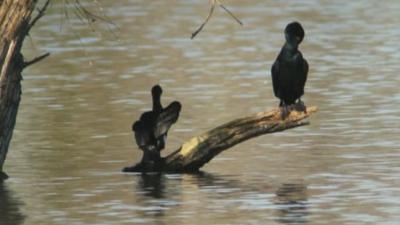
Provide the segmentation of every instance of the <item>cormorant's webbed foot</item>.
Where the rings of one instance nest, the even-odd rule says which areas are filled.
[[[295,108],[296,111],[300,111],[306,113],[307,113],[306,107],[303,101],[302,102],[300,98],[297,103],[296,103],[294,108]]]

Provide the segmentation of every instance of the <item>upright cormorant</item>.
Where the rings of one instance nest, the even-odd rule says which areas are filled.
[[[158,163],[161,158],[160,155],[160,151],[164,149],[167,135],[169,129],[178,119],[181,108],[181,104],[177,101],[175,101],[170,104],[165,108],[162,107],[160,98],[162,94],[162,88],[158,85],[154,85],[151,91],[152,95],[153,106],[151,111],[146,112],[142,114],[139,120],[135,122],[132,126],[132,131],[134,132],[137,145],[144,153],[142,161],[144,163],[152,163],[150,164]]]
[[[292,22],[287,25],[284,32],[286,41],[273,65],[271,70],[273,87],[275,96],[280,99],[281,115],[283,119],[286,118],[289,113],[288,106],[294,104],[298,99],[298,103],[296,108],[302,111],[306,111],[306,107],[300,98],[304,93],[304,87],[307,79],[308,67],[307,61],[303,58],[302,54],[298,49],[299,44],[302,42],[305,34],[304,30],[299,22]]]

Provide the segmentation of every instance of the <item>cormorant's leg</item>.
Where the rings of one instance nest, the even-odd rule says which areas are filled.
[[[305,113],[307,113],[306,107],[303,101],[301,101],[301,98],[299,98],[297,104],[296,102],[296,107],[294,108],[298,111],[301,111]]]
[[[283,101],[281,100],[280,99],[279,107],[282,107],[283,105]]]
[[[147,147],[145,146],[139,146],[139,149],[143,151],[143,155],[141,161],[133,166],[125,167],[122,170],[122,172],[144,172],[148,171],[148,162],[150,159],[148,151],[149,153],[149,151]]]
[[[160,164],[162,160],[161,159],[160,153],[156,147],[154,146],[147,146],[147,147],[143,149],[143,155],[142,159],[140,163],[142,164],[142,172],[149,172],[158,171],[162,165]]]
[[[284,101],[282,101],[281,114],[281,116],[282,120],[286,119],[286,118],[289,114],[290,113],[289,109],[287,105]]]
[[[141,171],[142,173],[151,172],[155,171],[155,162],[153,161],[146,161],[144,162],[143,163],[143,171]]]

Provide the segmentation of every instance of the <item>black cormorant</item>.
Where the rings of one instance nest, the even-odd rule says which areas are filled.
[[[151,111],[146,112],[142,114],[139,120],[132,125],[132,129],[135,135],[136,142],[138,146],[144,153],[143,157],[142,162],[148,162],[157,163],[156,161],[160,160],[160,151],[164,149],[167,135],[169,128],[177,121],[181,109],[181,105],[178,101],[174,101],[165,108],[162,107],[160,99],[161,98],[162,90],[159,85],[155,85],[152,89],[152,96],[153,106]]]
[[[304,93],[304,87],[307,79],[308,67],[307,61],[303,58],[302,54],[298,49],[299,44],[302,42],[305,33],[304,30],[299,22],[292,22],[287,25],[284,32],[286,41],[272,67],[271,71],[273,87],[275,96],[281,100],[279,106],[283,109],[281,114],[283,119],[289,114],[288,106],[293,105],[298,99],[298,103],[296,108],[302,111],[306,111],[306,107],[300,98]]]

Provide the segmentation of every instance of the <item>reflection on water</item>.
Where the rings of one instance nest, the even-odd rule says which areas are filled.
[[[16,225],[23,224],[25,219],[25,217],[22,213],[20,207],[22,204],[19,199],[15,196],[13,192],[9,190],[9,187],[4,183],[0,181],[0,220],[2,225]]]
[[[0,204],[11,213],[23,212],[26,224],[134,224],[139,223],[170,224],[396,224],[400,219],[400,151],[400,96],[398,87],[400,82],[399,21],[400,2],[395,0],[381,1],[327,1],[319,0],[295,1],[229,0],[227,5],[246,24],[241,28],[226,14],[218,11],[195,40],[190,40],[190,35],[204,19],[209,9],[207,1],[118,0],[101,2],[106,12],[119,27],[115,31],[116,38],[105,29],[93,32],[75,18],[61,26],[62,1],[53,3],[51,10],[32,32],[32,41],[27,41],[24,47],[25,58],[29,59],[46,51],[52,52],[50,58],[24,71],[23,94],[18,118],[5,169],[10,177],[0,194],[7,204]],[[179,121],[170,131],[164,155],[176,150],[184,140],[232,119],[277,106],[278,102],[273,94],[269,70],[283,43],[283,27],[292,20],[300,20],[307,34],[300,48],[311,66],[303,100],[309,105],[317,105],[320,110],[311,120],[311,125],[249,140],[219,155],[203,168],[204,174],[125,175],[119,172],[122,167],[140,161],[141,153],[135,146],[130,128],[133,121],[150,108],[149,90],[156,83],[163,85],[165,102],[179,100],[183,106]],[[14,192],[23,205],[16,204]]]
[[[296,183],[292,184],[281,184],[283,185],[277,189],[276,194],[276,204],[278,208],[278,221],[284,224],[291,224],[296,223],[298,224],[303,223],[307,223],[308,221],[307,217],[309,213],[308,211],[307,202],[306,186],[303,184],[299,184]]]
[[[139,201],[138,204],[143,204],[146,209],[144,214],[159,217],[163,216],[166,209],[166,206],[163,204],[165,184],[165,179],[166,179],[164,175],[159,173],[154,173],[152,174],[141,174],[139,180],[137,183],[138,189],[134,192],[139,194],[139,195],[143,193],[145,197],[151,197],[145,201]],[[154,197],[154,201],[151,200]]]
[[[138,191],[136,192],[144,192],[146,196],[149,196],[155,198],[162,198],[165,186],[165,178],[163,174],[157,173],[149,173],[147,174],[141,174],[141,178],[138,183]]]

